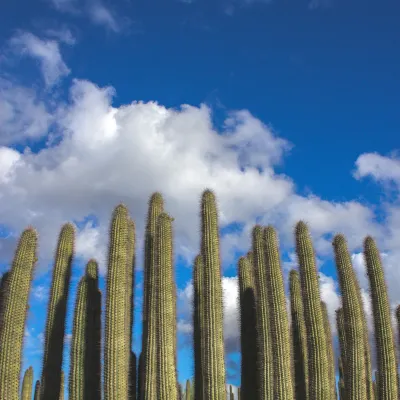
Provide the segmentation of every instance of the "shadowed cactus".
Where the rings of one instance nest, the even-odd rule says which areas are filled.
[[[364,254],[369,281],[375,331],[375,336],[377,355],[377,376],[378,380],[377,385],[378,398],[386,400],[398,400],[397,363],[393,332],[391,324],[390,307],[385,280],[383,268],[379,251],[373,239],[369,235],[364,242]]]
[[[125,323],[126,313],[126,279],[128,231],[128,210],[124,205],[120,204],[114,210],[111,223],[107,278],[106,310],[105,319],[104,365],[104,400],[127,400],[129,384],[128,382],[129,366],[129,356],[126,344],[126,327]]]
[[[241,400],[241,389],[240,386],[237,390],[237,400]]]
[[[185,396],[185,400],[192,400],[191,393],[191,389],[190,380],[187,380],[186,383]]]
[[[72,224],[68,223],[62,226],[58,241],[55,258],[50,296],[47,313],[44,350],[43,365],[41,383],[41,400],[51,400],[58,399],[60,395],[61,370],[63,361],[63,350],[65,330],[66,310],[68,298],[72,261],[74,252],[75,230]]]
[[[279,400],[294,400],[292,376],[291,349],[289,331],[289,327],[286,304],[286,299],[283,280],[279,250],[278,238],[275,229],[271,226],[267,226],[264,230],[265,263],[266,269],[266,280],[270,311],[270,321],[271,343],[273,358],[273,363],[274,399]]]
[[[230,400],[234,400],[234,395],[232,387],[232,385],[230,385]]]
[[[2,311],[4,298],[6,291],[6,286],[9,275],[9,271],[8,271],[4,273],[3,274],[0,280],[0,331],[1,329],[2,323],[1,321],[3,313],[3,309]]]
[[[24,375],[22,386],[21,396],[21,400],[31,400],[32,398],[33,375],[33,370],[30,366],[26,371]]]
[[[336,310],[336,320],[338,335],[339,346],[340,352],[339,375],[342,380],[341,384],[343,387],[344,391],[346,387],[346,383],[347,369],[346,370],[347,363],[347,350],[346,335],[343,314],[343,310],[344,309],[340,308]],[[342,396],[341,399],[342,400]]]
[[[41,381],[37,380],[35,385],[34,400],[39,400],[40,398],[40,382]]]
[[[256,371],[258,366],[257,361],[257,323],[255,297],[255,283],[254,270],[248,258],[249,257],[240,257],[238,264],[239,290],[240,332],[241,346],[241,383],[244,398],[256,399],[258,394],[257,387],[258,381]]]
[[[28,301],[34,267],[37,260],[36,254],[37,242],[37,233],[32,227],[24,230],[19,240],[13,261],[7,281],[6,288],[3,299],[3,305],[2,328],[0,332],[0,399],[15,400],[19,398],[20,375],[24,333],[28,306]]]
[[[129,385],[130,383],[129,392],[129,400],[136,400],[137,388],[137,361],[135,353],[131,350],[130,367],[130,380]]]
[[[194,396],[195,400],[203,400],[203,373],[202,350],[204,339],[204,326],[201,319],[204,318],[203,299],[203,269],[204,269],[201,255],[197,255],[194,262],[193,279],[194,290],[193,305],[193,323],[194,331],[193,335],[194,343],[194,367],[195,371],[194,388]]]
[[[331,389],[332,385],[330,381],[329,370],[329,362],[327,356],[327,348],[321,303],[319,283],[314,251],[311,238],[306,224],[302,221],[297,223],[295,231],[296,245],[296,251],[299,264],[305,322],[307,327],[308,368],[308,375],[309,383],[308,392],[309,400],[331,400]]]
[[[202,356],[204,368],[203,370],[204,374],[203,382],[204,386],[204,398],[208,400],[225,400],[225,374],[224,351],[223,322],[223,306],[220,251],[219,242],[218,218],[216,201],[214,193],[209,190],[205,190],[202,196],[201,209],[201,254],[203,258],[204,270],[203,278],[204,302],[204,325],[205,339]]]
[[[65,372],[61,371],[60,388],[59,400],[64,400],[64,373]]]

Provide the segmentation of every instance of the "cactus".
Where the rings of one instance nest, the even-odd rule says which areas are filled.
[[[120,204],[114,210],[111,223],[107,278],[106,308],[105,323],[104,364],[104,400],[111,400],[116,399],[123,400],[127,400],[129,387],[128,380],[129,367],[128,350],[126,346],[125,311],[126,313],[126,278],[128,229],[128,210],[124,205]]]
[[[137,362],[135,353],[131,350],[130,367],[130,378],[129,385],[130,383],[129,392],[129,400],[136,400],[137,386],[136,387],[137,381],[137,368],[136,366]]]
[[[3,305],[2,328],[0,332],[0,399],[17,400],[19,396],[19,386],[24,333],[28,306],[28,301],[34,267],[36,262],[37,233],[32,227],[24,230],[19,240],[10,272],[6,285],[6,290],[4,294]]]
[[[173,253],[172,236],[172,218],[163,212],[158,218],[156,233],[156,268],[158,277],[157,282],[156,317],[157,319],[156,324],[158,344],[157,353],[157,379],[158,399],[163,400],[177,400],[178,392],[177,394],[176,358],[175,354],[176,344],[176,339],[174,326],[176,326],[176,308]]]
[[[363,313],[360,294],[356,276],[352,266],[350,255],[348,251],[346,241],[344,235],[336,235],[333,241],[333,245],[335,253],[335,257],[342,296],[344,325],[346,342],[346,378],[345,376],[346,395],[348,400],[356,400],[367,399],[365,360]]]
[[[35,385],[34,400],[39,400],[40,398],[40,380],[37,380]]]
[[[256,299],[257,321],[258,343],[258,365],[257,372],[259,376],[259,381],[258,385],[259,393],[259,398],[265,400],[273,400],[273,358],[271,344],[270,320],[269,309],[268,287],[266,281],[266,265],[263,241],[263,231],[261,226],[257,225],[253,228],[252,235],[253,258],[256,280]]]
[[[294,400],[292,377],[291,350],[285,292],[284,287],[279,251],[278,238],[275,230],[272,226],[268,226],[264,230],[265,259],[267,292],[269,301],[270,313],[270,321],[271,343],[273,350],[273,364],[274,399],[289,400]]]
[[[323,314],[325,334],[326,336],[327,352],[327,356],[329,363],[329,374],[331,386],[331,398],[336,399],[336,387],[335,364],[335,360],[333,348],[331,329],[327,307],[325,302],[321,301],[321,306]]]
[[[294,386],[296,395],[295,399],[308,399],[308,358],[307,343],[306,328],[304,320],[304,312],[301,294],[301,287],[299,275],[296,270],[291,270],[289,276],[290,295],[291,305],[292,335],[294,364]]]
[[[25,372],[22,385],[21,400],[31,400],[32,396],[33,375],[33,371],[32,367],[29,367]]]
[[[345,390],[346,386],[346,377],[348,376],[347,371],[347,350],[346,335],[343,314],[343,310],[344,309],[340,308],[336,310],[336,320],[338,335],[340,352],[341,356],[340,355],[339,374],[342,381],[342,385]],[[342,394],[341,397],[342,400]]]
[[[58,399],[60,394],[60,389],[61,371],[63,360],[63,351],[65,328],[66,311],[71,273],[71,268],[74,250],[74,244],[75,230],[72,224],[68,223],[62,226],[58,241],[53,272],[51,291],[48,307],[46,325],[43,363],[41,383],[41,400],[51,400]]]
[[[142,381],[143,373],[143,352],[141,352],[139,356],[138,366],[137,387],[137,400],[139,400],[141,399],[142,387],[143,383],[142,385],[143,379]]]
[[[1,323],[3,312],[3,304],[5,296],[6,290],[6,286],[8,279],[9,275],[9,271],[8,271],[4,273],[3,274],[0,280],[0,330],[1,332],[2,321]]]
[[[339,392],[339,396],[340,400],[344,400],[345,398],[345,392],[344,375],[342,359],[342,357],[339,357],[338,363],[339,377],[338,386]]]
[[[329,362],[327,356],[327,349],[321,304],[320,291],[314,251],[311,238],[306,224],[302,221],[297,223],[295,232],[296,240],[296,250],[299,263],[305,321],[307,328],[308,370],[309,387],[308,392],[309,400],[331,400],[331,385],[329,373]]]
[[[61,371],[60,382],[60,389],[59,400],[64,400],[64,373],[65,372]]]
[[[375,330],[375,337],[377,353],[377,369],[378,385],[377,383],[378,398],[388,400],[398,400],[397,365],[394,339],[391,324],[390,307],[382,264],[378,248],[372,238],[369,235],[364,242],[364,254],[369,281]]]
[[[223,306],[220,253],[219,243],[218,220],[216,201],[214,193],[209,190],[205,190],[202,196],[201,209],[201,253],[203,258],[204,270],[203,280],[204,300],[204,325],[205,339],[202,356],[204,368],[204,398],[208,400],[225,400],[225,373],[224,350],[223,323]]]
[[[194,331],[193,335],[194,343],[194,366],[195,370],[194,387],[195,395],[194,393],[195,400],[203,400],[203,373],[202,350],[204,338],[204,327],[202,320],[204,311],[203,308],[203,270],[204,268],[201,255],[197,255],[194,262],[193,277],[194,292],[193,301],[193,323]]]
[[[190,382],[189,378],[186,382],[185,396],[185,400],[192,400],[191,395],[191,389]]]
[[[234,400],[234,396],[232,388],[232,385],[230,385],[230,400]]]
[[[237,400],[241,400],[241,387],[238,387],[237,392]]]
[[[238,264],[239,290],[240,331],[241,347],[241,382],[244,398],[257,399],[258,389],[257,391],[258,384],[257,375],[254,373],[257,369],[257,323],[255,297],[255,282],[254,271],[248,257],[240,257]]]

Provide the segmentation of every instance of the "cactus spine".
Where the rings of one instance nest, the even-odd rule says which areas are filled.
[[[294,384],[296,395],[295,399],[308,399],[308,360],[307,343],[306,328],[304,320],[304,312],[301,294],[301,287],[299,275],[296,270],[291,270],[289,276],[290,297],[291,303],[292,336],[293,345],[294,367]]]
[[[201,255],[195,257],[194,265],[193,278],[194,289],[193,310],[194,308],[193,319],[194,332],[193,336],[194,342],[194,366],[195,370],[194,389],[195,395],[194,393],[195,400],[203,400],[203,372],[202,349],[204,345],[204,326],[202,320],[204,318],[203,299],[203,270],[204,268]]]
[[[19,396],[19,386],[24,333],[28,304],[28,300],[34,268],[36,261],[37,233],[33,228],[29,228],[23,231],[18,244],[6,286],[3,302],[3,306],[2,327],[0,333],[0,399],[17,400]]]
[[[29,367],[25,372],[22,385],[21,400],[31,400],[32,396],[33,375],[33,371],[32,367]]]
[[[309,385],[308,392],[309,400],[330,400],[331,384],[329,374],[329,362],[327,356],[327,348],[325,335],[318,277],[313,246],[307,225],[302,221],[296,224],[296,250],[300,268],[300,276],[303,300],[305,321],[307,328],[308,368],[308,372]]]
[[[219,242],[218,219],[217,207],[214,193],[209,190],[205,190],[202,196],[201,211],[201,252],[203,259],[204,269],[203,273],[204,307],[204,325],[205,339],[202,356],[204,365],[204,398],[208,400],[225,400],[225,374],[224,351],[223,322],[223,306],[220,253]]]
[[[39,400],[40,398],[40,382],[41,381],[37,380],[35,385],[34,400]]]
[[[378,385],[377,383],[378,398],[388,400],[398,400],[397,366],[394,339],[391,324],[390,308],[383,268],[378,248],[372,238],[368,236],[364,242],[364,254],[369,281],[375,329],[375,336],[377,352],[377,369]]]
[[[58,241],[53,272],[51,291],[48,307],[46,325],[43,364],[41,383],[41,400],[51,400],[58,399],[60,395],[61,370],[63,361],[63,351],[65,328],[66,311],[71,273],[71,268],[74,251],[75,228],[72,224],[68,223],[62,226]]]
[[[258,347],[259,355],[258,359],[259,389],[259,398],[265,400],[273,400],[273,358],[271,346],[270,318],[269,311],[268,287],[266,281],[266,263],[263,242],[263,231],[261,226],[257,225],[253,228],[252,237],[253,259],[256,277],[256,292],[257,297],[256,302],[258,333]]]
[[[239,288],[240,314],[241,353],[241,382],[244,398],[256,399],[258,394],[257,388],[258,384],[257,375],[253,372],[257,371],[257,323],[255,297],[255,282],[254,271],[248,257],[240,257],[238,264]]]
[[[273,363],[274,399],[279,400],[293,400],[294,396],[292,379],[291,350],[288,319],[286,305],[286,300],[280,259],[278,239],[275,229],[270,225],[264,229],[265,260],[266,270],[267,293],[269,298],[270,316],[270,328],[273,351]]]
[[[120,204],[114,210],[111,223],[107,279],[107,284],[105,326],[104,365],[104,396],[105,400],[110,400],[114,399],[127,400],[128,396],[128,377],[129,367],[128,352],[126,346],[126,327],[125,323],[126,301],[126,278],[128,229],[128,210],[124,205]]]

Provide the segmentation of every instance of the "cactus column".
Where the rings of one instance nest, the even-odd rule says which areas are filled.
[[[33,375],[33,371],[32,367],[29,367],[26,371],[24,375],[22,387],[21,398],[21,400],[31,400],[32,396]]]
[[[73,224],[67,223],[62,228],[59,237],[56,253],[50,297],[48,306],[46,326],[42,376],[41,381],[41,400],[51,400],[58,399],[60,395],[61,370],[63,361],[63,351],[65,328],[66,311],[71,273],[71,268],[74,250],[74,242],[75,232]]]
[[[41,381],[37,380],[35,385],[34,400],[39,400],[40,398],[40,382]]]
[[[2,328],[0,332],[0,399],[14,400],[18,400],[19,396],[19,386],[24,333],[28,306],[28,301],[34,267],[36,262],[37,232],[32,228],[27,228],[21,235],[16,251],[6,286],[6,290],[3,301],[3,305]]]
[[[377,384],[378,398],[386,400],[398,400],[397,364],[395,346],[392,327],[391,324],[390,307],[385,280],[383,267],[378,249],[373,239],[368,236],[364,242],[364,255],[367,269],[367,273],[369,280],[375,331],[375,335],[377,355],[377,372],[378,382]]]
[[[225,379],[224,345],[223,328],[223,305],[221,271],[220,250],[218,224],[218,218],[216,200],[214,193],[209,190],[205,190],[202,196],[201,209],[201,254],[203,258],[204,272],[203,270],[204,312],[204,323],[205,341],[202,355],[204,368],[204,398],[208,400],[225,400],[226,396]]]
[[[340,308],[336,310],[336,321],[338,334],[340,353],[339,374],[341,381],[339,385],[340,390],[345,392],[346,385],[345,381],[347,376],[346,361],[347,363],[347,353],[346,336],[344,322],[343,314],[343,310],[344,309]],[[344,396],[340,392],[340,399],[343,400]]]

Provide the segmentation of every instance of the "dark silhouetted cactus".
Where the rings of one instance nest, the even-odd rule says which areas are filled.
[[[373,239],[368,236],[364,242],[364,254],[369,281],[375,331],[375,335],[377,355],[377,367],[378,385],[377,383],[378,398],[386,400],[398,400],[397,366],[395,345],[391,323],[390,308],[383,268],[379,251]]]
[[[268,226],[264,230],[265,259],[267,292],[269,301],[270,312],[270,321],[271,343],[273,358],[273,370],[274,394],[273,398],[277,400],[291,400],[294,398],[292,377],[291,343],[290,345],[289,327],[284,286],[281,265],[278,240],[275,230],[272,226]]]
[[[33,368],[29,367],[26,371],[24,375],[22,386],[21,396],[21,400],[31,400],[32,398],[33,375]]]
[[[340,355],[339,375],[341,376],[343,389],[345,390],[346,384],[347,368],[346,370],[347,362],[347,350],[346,335],[343,314],[343,310],[344,309],[340,308],[336,310],[336,320],[338,335],[339,343]]]
[[[129,400],[136,400],[137,388],[137,362],[135,353],[131,350],[130,369],[130,380],[129,385],[130,383],[129,392]]]
[[[15,400],[19,398],[20,377],[23,342],[28,305],[28,301],[34,267],[37,260],[36,254],[37,242],[37,233],[32,227],[24,230],[19,240],[6,285],[6,289],[3,300],[3,305],[2,328],[0,332],[0,399]]]
[[[71,273],[71,269],[74,251],[75,231],[73,224],[68,223],[62,226],[58,241],[55,258],[50,296],[47,313],[44,350],[43,365],[41,383],[41,400],[51,400],[58,399],[60,395],[61,370],[63,361],[63,350],[65,329],[66,311]]]
[[[35,385],[34,400],[40,400],[40,382],[41,381],[37,380]]]
[[[65,389],[64,388],[64,373],[65,372],[61,371],[60,384],[60,389],[59,400],[64,400],[64,393]]]
[[[346,390],[345,392],[344,376],[343,365],[342,361],[342,357],[339,357],[338,363],[338,367],[339,377],[338,384],[339,396],[340,400],[344,400],[346,395],[345,394]]]
[[[230,400],[234,400],[234,395],[232,387],[232,385],[230,385]]]
[[[296,226],[295,234],[296,240],[296,250],[299,264],[305,322],[307,327],[308,373],[309,385],[308,392],[309,400],[331,400],[331,385],[329,373],[329,362],[327,356],[327,349],[321,304],[319,283],[314,251],[311,238],[306,224],[301,220]]]
[[[202,322],[202,317],[204,313],[203,304],[203,270],[204,268],[201,255],[199,255],[195,258],[193,270],[193,283],[194,287],[193,306],[193,323],[194,331],[193,336],[194,344],[194,367],[195,371],[194,384],[194,396],[195,400],[203,400],[203,373],[202,350],[204,339],[204,326]]]
[[[204,364],[204,398],[208,400],[225,400],[225,373],[224,350],[223,321],[223,308],[222,287],[218,219],[216,200],[213,191],[207,190],[202,194],[201,211],[201,254],[203,258],[204,270],[203,280],[204,300],[204,324],[205,340],[202,357]]]
[[[105,319],[104,365],[104,400],[127,400],[129,385],[128,379],[129,369],[129,355],[126,343],[126,326],[125,322],[126,314],[126,279],[128,231],[128,210],[124,205],[120,204],[114,210],[111,223],[107,278],[106,310]]]
[[[8,279],[9,275],[9,271],[8,271],[4,273],[3,274],[0,280],[0,329],[1,331],[2,321],[1,323],[3,312],[3,303],[6,291],[6,286]]]
[[[193,400],[191,396],[191,389],[190,380],[188,380],[186,381],[185,396],[185,400]]]
[[[137,385],[137,400],[139,400],[143,397],[141,397],[143,381],[143,371],[142,373],[143,367],[143,352],[141,352],[139,356],[138,363]]]
[[[240,331],[241,347],[241,383],[244,398],[257,398],[258,390],[258,381],[256,372],[258,367],[257,358],[257,323],[255,297],[255,283],[254,270],[252,265],[247,257],[240,257],[238,264],[239,290]]]
[[[292,338],[293,346],[294,372],[294,386],[296,395],[295,399],[307,399],[308,387],[308,358],[307,345],[306,328],[304,318],[304,312],[301,294],[301,286],[299,276],[297,270],[291,270],[289,276],[290,297],[291,303]]]

